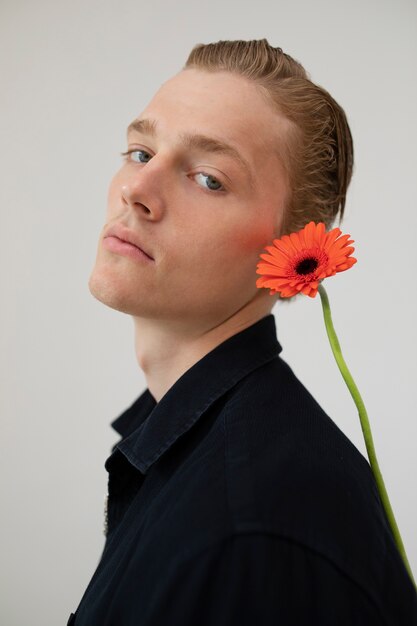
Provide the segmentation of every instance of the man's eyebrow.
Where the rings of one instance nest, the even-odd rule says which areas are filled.
[[[253,187],[253,175],[248,161],[231,145],[215,138],[200,134],[186,133],[180,134],[180,142],[184,147],[198,149],[207,152],[222,154],[229,156],[239,163],[246,171],[250,179],[250,182]],[[131,122],[127,128],[127,135],[134,131],[151,136],[155,136],[157,132],[157,121],[145,118],[143,119],[136,119]]]
[[[146,134],[153,136],[156,134],[156,128],[157,124],[156,121],[148,119],[136,119],[131,122],[127,128],[127,135],[134,131],[140,132]]]

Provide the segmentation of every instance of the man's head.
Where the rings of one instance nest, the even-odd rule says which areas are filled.
[[[267,291],[257,289],[255,272],[260,253],[273,238],[283,233],[299,210],[293,201],[303,197],[300,189],[296,188],[304,139],[285,102],[277,106],[276,94],[265,86],[273,68],[263,62],[264,82],[242,71],[245,64],[254,67],[254,59],[238,53],[239,44],[246,44],[254,57],[253,42],[220,42],[194,48],[184,69],[162,85],[149,104],[130,127],[127,139],[130,153],[110,183],[106,221],[100,237],[95,266],[89,280],[90,293],[107,305],[135,316],[164,320],[188,325],[198,318],[203,325],[219,324],[253,301],[259,302],[259,311],[269,312],[276,300]],[[105,237],[114,225],[122,225],[154,260],[144,261],[118,254],[108,247]],[[275,80],[275,88],[286,93],[292,63],[298,100],[302,100],[302,82],[305,90],[311,89],[308,79],[299,77],[305,72],[300,65],[271,47],[282,66],[283,77]],[[335,206],[335,192],[322,209],[327,214],[329,205]],[[318,106],[307,115],[311,126]],[[313,206],[301,225],[313,218]],[[241,70],[232,67],[240,57],[242,64]],[[330,158],[328,154],[321,157],[320,165]],[[315,198],[321,197],[314,187]]]

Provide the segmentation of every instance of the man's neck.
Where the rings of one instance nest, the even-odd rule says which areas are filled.
[[[145,374],[148,389],[157,403],[182,375],[209,352],[232,336],[252,325],[260,319],[270,313],[271,304],[254,299],[227,319],[218,323],[214,322],[202,324],[201,319],[192,324],[175,323],[165,320],[133,317],[135,332],[135,350],[138,364]]]

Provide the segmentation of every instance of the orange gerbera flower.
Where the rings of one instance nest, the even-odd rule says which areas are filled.
[[[298,232],[285,235],[280,239],[273,239],[273,245],[265,248],[271,254],[261,254],[260,257],[266,261],[258,263],[256,273],[261,274],[256,283],[256,287],[270,288],[270,294],[280,293],[281,297],[291,297],[300,292],[311,297],[316,297],[319,284],[324,278],[348,269],[355,263],[356,259],[350,256],[355,249],[350,245],[355,241],[349,239],[350,235],[342,235],[340,228],[335,228],[326,233],[324,223],[316,223],[312,221]]]

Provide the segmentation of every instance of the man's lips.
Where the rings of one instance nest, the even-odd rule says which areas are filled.
[[[116,238],[122,242],[129,244],[137,248],[147,257],[152,260],[154,259],[149,252],[145,250],[137,234],[129,230],[128,228],[121,224],[114,224],[107,230],[105,234],[103,239],[110,238],[108,237]]]
[[[152,263],[155,261],[149,257],[145,252],[135,245],[120,239],[117,237],[110,235],[103,238],[103,246],[112,252],[114,252],[120,255],[127,256],[146,263]]]

